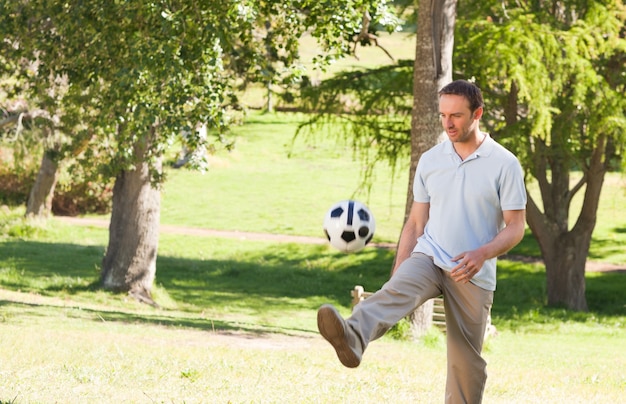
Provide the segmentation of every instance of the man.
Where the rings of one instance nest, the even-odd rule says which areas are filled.
[[[496,257],[506,252],[519,243],[524,235],[526,196],[522,169],[516,157],[479,129],[479,121],[483,113],[483,101],[480,89],[470,82],[459,80],[446,85],[439,93],[440,117],[448,139],[423,154],[417,168],[413,187],[414,202],[399,241],[396,263],[389,281],[377,292],[354,307],[352,315],[344,320],[332,305],[323,305],[318,312],[318,327],[321,334],[334,348],[342,364],[348,367],[357,367],[369,342],[380,337],[391,327],[429,299],[443,294],[447,328],[447,361],[446,403],[481,403],[486,379],[486,363],[481,355],[483,341],[496,283]]]

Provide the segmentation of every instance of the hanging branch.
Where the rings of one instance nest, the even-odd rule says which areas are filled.
[[[383,50],[390,59],[395,62],[394,58],[383,46],[379,44],[378,40],[378,36],[369,32],[370,23],[372,19],[369,11],[365,10],[363,16],[361,29],[359,33],[354,40],[355,42],[353,50],[354,57],[358,60],[360,60],[356,53],[356,49],[359,43],[366,43],[368,44],[372,42],[378,47]]]

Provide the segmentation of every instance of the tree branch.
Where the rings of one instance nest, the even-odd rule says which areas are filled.
[[[361,29],[359,33],[355,39],[354,38],[355,44],[353,50],[354,57],[358,60],[360,60],[356,53],[356,49],[360,41],[361,42],[367,42],[365,43],[373,42],[375,46],[376,46],[383,50],[388,57],[394,62],[396,62],[394,58],[383,46],[379,44],[377,36],[368,32],[371,20],[371,16],[369,12],[365,9],[363,16]]]
[[[9,112],[8,116],[1,120],[0,121],[0,129],[4,128],[6,126],[12,125],[17,123],[20,118],[21,114],[25,113],[27,111],[11,111],[13,112]]]

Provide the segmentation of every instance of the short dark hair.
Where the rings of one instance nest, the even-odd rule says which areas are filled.
[[[472,112],[479,108],[484,106],[484,103],[481,91],[476,85],[468,81],[464,80],[457,80],[448,84],[442,88],[439,92],[439,96],[446,94],[457,95],[463,96],[469,101],[470,105],[470,109]]]

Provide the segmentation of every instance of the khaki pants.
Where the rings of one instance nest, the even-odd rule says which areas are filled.
[[[481,356],[485,330],[493,299],[493,292],[485,290],[470,283],[458,283],[451,279],[450,274],[436,266],[431,258],[419,253],[415,253],[397,269],[393,277],[377,292],[354,307],[353,313],[346,321],[363,344],[360,348],[364,351],[370,341],[379,338],[397,322],[411,313],[419,306],[428,300],[443,294],[446,319],[447,339],[447,377],[445,402],[450,404],[465,403],[475,404],[481,402],[487,376],[486,371],[486,362]]]

